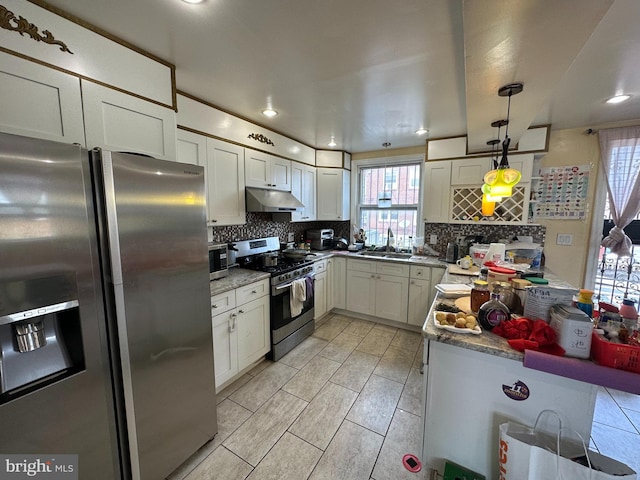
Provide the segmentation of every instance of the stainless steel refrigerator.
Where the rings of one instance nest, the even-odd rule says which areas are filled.
[[[103,479],[126,478],[157,480],[167,476],[217,432],[203,168],[136,155],[84,149],[76,146],[0,133],[0,454],[79,454],[79,478]]]

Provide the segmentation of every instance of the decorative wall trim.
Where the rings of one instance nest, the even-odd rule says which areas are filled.
[[[252,133],[248,135],[248,139],[249,138],[256,140],[260,142],[268,145],[275,146],[275,145],[272,140],[262,134],[261,134]]]
[[[41,35],[37,26],[30,22],[25,18],[21,16],[16,17],[16,15],[5,7],[0,4],[0,27],[4,29],[17,32],[23,37],[25,33],[35,41],[53,45],[58,45],[61,51],[73,54],[64,42],[56,39],[50,31],[44,30]]]

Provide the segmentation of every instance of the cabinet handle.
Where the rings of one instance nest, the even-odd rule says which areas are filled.
[[[381,277],[382,276],[377,276],[377,279],[380,279]]]
[[[231,332],[235,331],[236,325],[236,319],[237,315],[234,313],[233,312],[230,316],[230,320],[232,320],[231,326],[230,324],[229,327],[229,332]]]
[[[371,278],[375,278],[375,275],[371,275]]]
[[[337,216],[338,219],[341,219],[341,216]]]
[[[241,314],[242,314],[246,313],[242,310],[239,310],[240,315]]]
[[[217,304],[213,304],[212,307],[213,308],[218,308],[218,305]]]
[[[252,290],[251,293],[252,294],[257,294],[257,291],[256,290]]]
[[[209,220],[213,223],[217,223],[219,221],[215,219],[213,219]]]
[[[415,285],[415,281],[411,281],[411,284],[414,285]]]

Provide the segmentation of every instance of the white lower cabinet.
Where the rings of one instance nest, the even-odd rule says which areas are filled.
[[[409,266],[392,263],[350,259],[347,263],[347,309],[359,313],[371,315],[389,320],[407,323],[409,275]]]
[[[270,351],[270,313],[269,280],[267,279],[226,292],[211,297],[214,355],[215,381],[216,388],[234,378],[237,374]]]
[[[332,299],[331,308],[346,309],[346,282],[347,258],[335,257],[329,259],[331,263],[332,291]]]
[[[314,283],[314,319],[318,319],[325,315],[327,311],[327,276],[326,272],[324,272],[315,274]]]

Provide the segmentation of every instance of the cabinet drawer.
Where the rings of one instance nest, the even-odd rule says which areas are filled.
[[[318,273],[326,271],[327,264],[327,260],[325,258],[324,260],[320,260],[315,262],[314,265],[314,270],[317,274]]]
[[[348,270],[357,271],[363,272],[376,273],[376,261],[364,260],[348,259],[347,268]]]
[[[384,274],[388,275],[399,276],[409,278],[410,266],[408,265],[403,265],[394,263],[384,262],[377,263],[376,272],[380,274]]]
[[[431,267],[421,266],[410,266],[410,279],[419,279],[430,280],[431,272]]]
[[[269,294],[269,278],[261,281],[257,282],[241,287],[236,290],[236,296],[237,306],[242,305],[248,302],[264,296]]]
[[[211,307],[212,317],[232,309],[236,307],[236,295],[235,290],[232,290],[215,295],[211,297]]]

